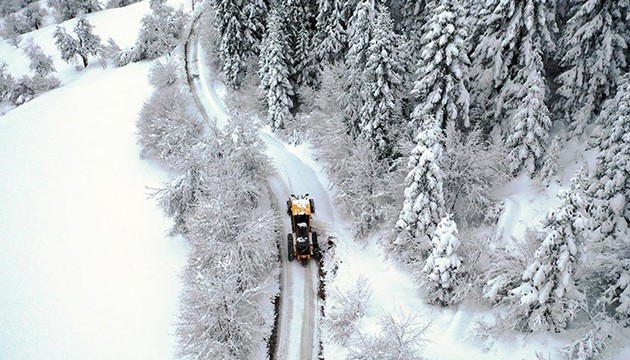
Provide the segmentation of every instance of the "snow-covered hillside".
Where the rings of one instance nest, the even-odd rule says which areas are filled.
[[[0,116],[0,359],[38,360],[43,359],[174,359],[176,350],[174,333],[180,284],[178,272],[186,258],[187,246],[183,239],[166,237],[171,223],[148,197],[150,187],[160,186],[169,177],[158,165],[139,159],[135,124],[140,107],[153,90],[146,79],[151,62],[136,63],[122,68],[102,69],[95,60],[83,72],[61,61],[52,39],[53,25],[25,35],[23,41],[32,37],[54,60],[62,86]],[[88,16],[101,38],[113,37],[122,47],[132,45],[137,33],[140,19],[148,9],[148,1],[119,9],[105,10]],[[20,50],[1,41],[0,56],[16,77],[28,72],[28,62]]]

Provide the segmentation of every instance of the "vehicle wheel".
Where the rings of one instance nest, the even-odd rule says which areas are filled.
[[[315,208],[314,199],[309,199],[310,209],[311,209],[311,213],[315,213]]]
[[[301,265],[304,267],[306,267],[308,263],[308,259],[301,259]]]
[[[312,231],[313,254],[316,260],[319,260],[321,257],[321,253],[318,242],[317,233]]]
[[[291,216],[292,215],[291,202],[290,200],[287,200],[287,215]]]
[[[293,238],[292,234],[288,234],[287,237],[288,255],[288,259],[289,261],[293,261],[294,260],[293,243]]]

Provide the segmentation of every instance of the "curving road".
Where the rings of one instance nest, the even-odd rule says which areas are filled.
[[[283,232],[279,241],[282,254],[280,287],[281,291],[277,330],[278,338],[275,359],[282,360],[311,360],[317,358],[319,351],[319,300],[317,296],[318,276],[315,261],[303,268],[298,262],[289,262],[286,255],[287,251],[286,234],[291,231],[290,219],[287,215],[282,218]],[[333,208],[328,192],[318,179],[316,171],[301,159],[303,155],[268,131],[262,130],[258,133],[267,146],[266,152],[276,168],[276,174],[269,179],[269,185],[276,207],[283,214],[290,193],[300,194],[308,193],[316,200],[316,211],[313,221],[320,226],[333,223]],[[215,91],[215,85],[208,82],[211,77],[206,66],[196,33],[193,26],[186,48],[186,66],[187,76],[195,101],[200,108],[204,117],[219,129],[225,125],[229,116],[221,99]]]

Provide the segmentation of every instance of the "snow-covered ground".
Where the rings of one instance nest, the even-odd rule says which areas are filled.
[[[74,66],[61,62],[52,37],[53,25],[23,36],[34,39],[54,60],[62,86],[0,116],[0,359],[38,360],[43,359],[175,359],[174,329],[180,286],[178,272],[186,258],[187,248],[183,239],[166,237],[171,222],[161,214],[147,188],[160,186],[169,176],[155,164],[139,159],[135,135],[137,114],[152,91],[146,76],[151,63],[143,62],[120,68],[102,69],[95,58],[86,70],[77,71]],[[131,45],[135,39],[141,17],[148,11],[148,0],[122,9],[106,10],[87,16],[103,40],[112,37],[123,47]],[[16,78],[28,71],[28,63],[20,50],[1,41],[0,55]],[[74,26],[74,20],[63,25]]]

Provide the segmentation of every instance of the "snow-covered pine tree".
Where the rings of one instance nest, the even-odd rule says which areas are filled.
[[[395,151],[396,141],[394,134],[394,127],[400,122],[401,112],[402,75],[404,71],[400,62],[400,57],[398,52],[399,38],[394,32],[393,23],[388,9],[384,6],[379,9],[379,14],[374,29],[373,37],[365,54],[366,62],[362,78],[364,82],[362,89],[361,96],[363,103],[359,111],[359,136],[369,141],[378,158],[382,160],[390,158]]]
[[[523,273],[521,285],[510,292],[517,298],[517,305],[523,315],[526,328],[530,331],[547,331],[552,330],[558,332],[566,328],[568,322],[574,319],[577,311],[585,308],[586,298],[577,287],[574,275],[579,265],[582,239],[582,233],[586,230],[587,222],[583,194],[584,190],[580,186],[581,181],[579,173],[572,180],[570,189],[561,191],[559,195],[563,200],[561,206],[549,212],[543,222],[544,237],[534,255],[534,259],[527,267]]]
[[[404,0],[400,2],[400,9],[399,13],[401,20],[397,23],[397,28],[402,37],[400,53],[404,56],[403,60],[403,64],[406,74],[404,77],[406,87],[409,93],[414,87],[414,74],[416,73],[422,52],[423,42],[422,37],[423,31],[423,27],[426,21],[427,14],[429,14],[427,7],[427,1],[423,0]],[[435,6],[436,2],[430,2],[430,6]]]
[[[457,299],[452,298],[457,282],[457,274],[461,264],[461,260],[457,252],[461,242],[458,238],[458,231],[456,223],[452,220],[451,215],[447,214],[438,224],[432,239],[432,251],[428,258],[422,271],[426,276],[426,296],[429,303],[445,306],[453,304]]]
[[[628,70],[630,39],[630,23],[628,19],[630,12],[630,3],[625,0],[569,0],[567,6],[569,10],[569,19],[562,29],[557,53],[562,67],[566,70],[555,79],[561,85],[556,92],[561,96],[554,108],[569,124],[574,133],[582,134],[586,126],[594,120],[594,116],[599,112],[603,101],[612,96],[622,74]]]
[[[29,65],[29,69],[35,73],[35,76],[45,77],[52,73],[56,71],[53,62],[51,55],[46,55],[38,44],[33,43],[29,43],[24,49],[25,54],[26,54],[30,61]]]
[[[473,107],[474,120],[488,133],[498,124],[502,124],[504,134],[512,131],[513,125],[507,121],[516,109],[522,108],[527,91],[522,91],[523,84],[530,79],[530,73],[535,70],[544,81],[545,75],[542,61],[537,61],[542,55],[549,56],[554,48],[552,34],[555,30],[555,3],[544,0],[489,0],[484,3],[477,27],[484,29],[471,56],[472,63],[471,68],[470,90]],[[537,84],[537,81],[529,80],[530,84]]]
[[[542,167],[540,171],[540,176],[542,183],[548,186],[553,178],[557,175],[558,171],[558,159],[560,148],[560,141],[559,136],[556,135],[553,139],[542,160]]]
[[[347,36],[343,17],[344,11],[344,4],[342,0],[319,0],[319,4],[317,18],[317,29],[315,38],[314,51],[318,60],[332,64],[343,60],[347,45]]]
[[[405,179],[404,202],[396,226],[398,234],[393,243],[393,247],[400,255],[402,260],[415,270],[420,271],[424,265],[424,261],[430,252],[431,244],[431,237],[444,214],[443,173],[439,165],[442,150],[439,139],[441,132],[438,122],[428,114],[423,120],[423,124],[415,139],[415,147],[411,153],[408,164],[409,172]]]
[[[219,54],[222,70],[226,77],[226,84],[234,88],[239,88],[246,72],[248,57],[259,53],[258,45],[262,38],[268,12],[266,3],[261,0],[252,1],[234,0],[216,0],[211,3],[216,11],[216,26],[219,36]]]
[[[605,118],[600,119],[600,123],[605,126],[604,133],[608,135],[603,137],[600,146],[601,151],[597,158],[593,179],[588,191],[593,203],[589,210],[594,223],[592,235],[593,247],[600,251],[595,251],[596,270],[601,274],[601,281],[604,285],[604,300],[622,317],[630,315],[630,171],[628,164],[630,164],[630,74],[626,74],[621,80],[615,97],[604,103],[602,114]]]
[[[283,18],[283,30],[286,34],[287,48],[287,52],[286,57],[290,65],[290,82],[294,90],[294,96],[292,97],[293,107],[300,107],[301,100],[297,90],[304,85],[312,85],[316,84],[317,70],[314,62],[315,58],[312,52],[312,38],[314,35],[314,27],[313,25],[314,15],[311,8],[308,3],[302,0],[287,0],[282,6],[278,6]]]
[[[512,128],[505,141],[506,145],[510,151],[509,155],[511,171],[515,174],[522,170],[532,177],[535,172],[542,167],[542,160],[548,140],[551,123],[549,112],[545,103],[545,83],[539,69],[542,69],[542,60],[537,53],[533,64],[529,64],[522,71],[528,72],[527,78],[522,86],[514,95],[518,98],[522,98],[521,104],[515,109],[511,118]]]
[[[356,138],[360,133],[359,110],[362,104],[361,93],[364,83],[363,75],[365,70],[368,56],[367,53],[372,38],[373,28],[376,17],[376,9],[375,0],[362,0],[358,4],[349,21],[348,26],[348,51],[345,56],[345,62],[347,70],[347,80],[348,90],[344,97],[343,101],[345,106],[344,113],[351,134]]]
[[[412,132],[416,132],[419,128],[421,119],[428,114],[432,114],[441,129],[445,128],[448,121],[455,121],[458,127],[470,127],[468,115],[469,103],[468,92],[464,84],[464,72],[468,62],[467,56],[463,49],[464,29],[457,26],[456,15],[450,2],[446,2],[434,8],[422,29],[422,40],[423,48],[418,65],[415,84],[412,94],[416,99],[418,104],[414,110],[411,117]]]
[[[290,109],[293,105],[291,98],[294,92],[289,79],[290,73],[290,62],[287,58],[287,51],[288,47],[286,35],[283,31],[282,21],[282,17],[277,9],[272,9],[269,16],[267,31],[264,36],[262,44],[262,48],[259,60],[259,74],[261,81],[260,87],[264,91],[266,103],[268,111],[268,120],[271,128],[275,130],[284,128],[285,122],[290,115]]]

